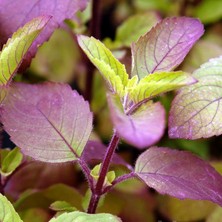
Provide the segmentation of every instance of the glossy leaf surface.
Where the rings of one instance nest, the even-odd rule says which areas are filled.
[[[157,142],[162,136],[164,131],[165,125],[165,111],[160,103],[155,103],[149,102],[144,104],[132,114],[126,115],[124,111],[121,103],[118,96],[114,95],[109,95],[108,99],[110,108],[111,116],[114,126],[117,131],[118,135],[126,141],[131,144],[138,148],[144,148],[153,144]]]
[[[110,214],[105,213],[95,214],[88,214],[83,212],[75,211],[76,212],[66,213],[65,213],[56,218],[51,219],[50,222],[87,222],[121,222],[121,220],[117,217]]]
[[[78,93],[74,91],[67,84],[58,84],[48,83],[36,85],[32,85],[19,83],[13,86],[4,104],[4,108],[2,114],[2,120],[5,129],[11,137],[11,140],[21,148],[22,152],[38,160],[49,162],[64,162],[74,160],[80,156],[85,146],[91,132],[92,126],[92,115],[89,109],[89,105]]]
[[[206,162],[188,152],[184,151],[173,150],[168,148],[162,148],[152,147],[143,153],[137,160],[135,170],[139,178],[140,178],[150,187],[156,189],[159,193],[163,194],[167,194],[177,198],[182,199],[186,198],[200,200],[208,200],[216,203],[222,206],[222,178],[220,174],[211,166]]]
[[[172,105],[170,113],[169,124],[169,136],[172,138],[176,138],[197,139],[202,137],[207,138],[216,135],[222,134],[222,108],[221,104],[222,98],[222,57],[212,59],[208,62],[202,65],[201,68],[196,71],[193,76],[199,81],[197,84],[183,88],[178,94],[175,98]]]
[[[10,81],[14,75],[22,61],[27,52],[34,41],[48,22],[50,18],[49,16],[43,16],[35,18],[16,31],[13,35],[7,42],[4,46],[0,54],[0,85],[7,85]]]
[[[145,77],[139,81],[139,83],[130,91],[129,96],[135,104],[143,100],[148,98],[152,98],[157,95],[163,93],[174,90],[186,85],[195,83],[196,81],[192,76],[187,73],[180,71],[176,72],[166,72],[154,73]]]
[[[7,199],[6,197],[1,194],[0,195],[0,221],[5,222],[10,222],[14,221],[18,222],[22,222],[22,221],[17,213],[14,209],[12,205]]]
[[[187,17],[171,17],[163,20],[159,23],[153,28],[145,35],[139,38],[139,40],[132,46],[133,64],[132,71],[133,75],[138,75],[140,79],[151,73],[159,71],[170,71],[182,62],[184,58],[187,54],[193,45],[200,37],[203,33],[203,25],[199,21],[199,20]]]
[[[118,61],[112,54],[110,50],[103,45],[100,41],[92,37],[82,36],[84,35],[79,35],[78,38],[78,42],[83,51],[84,51],[93,64],[97,67],[109,85],[110,89],[115,92],[122,96],[124,95],[124,88],[126,85],[128,81],[128,75],[126,72],[125,66]]]

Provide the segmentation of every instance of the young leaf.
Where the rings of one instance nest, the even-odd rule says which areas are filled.
[[[162,148],[152,147],[143,153],[138,159],[136,163],[135,171],[139,178],[141,178],[148,186],[153,188],[162,194],[167,194],[177,198],[182,199],[186,198],[200,200],[208,200],[216,203],[222,206],[222,178],[220,174],[211,166],[206,162],[188,152],[184,151],[173,150],[168,148]]]
[[[169,136],[172,138],[176,138],[197,139],[202,137],[206,138],[214,135],[218,135],[222,134],[222,108],[221,104],[222,98],[222,57],[217,57],[219,58],[212,59],[208,62],[202,65],[193,75],[199,82],[195,85],[183,88],[174,99],[170,112],[169,123]]]
[[[14,85],[13,85],[6,100],[5,101],[2,113],[2,122],[6,131],[11,135],[11,140],[20,147],[23,152],[37,160],[48,162],[64,162],[77,159],[81,154],[85,146],[91,132],[92,126],[92,114],[89,109],[89,106],[78,93],[74,91],[66,84],[46,83],[45,84],[33,85],[19,83]]]
[[[199,20],[187,17],[171,17],[163,20],[159,23],[149,32],[145,35],[140,38],[132,47],[133,63],[132,71],[133,75],[138,75],[140,79],[151,73],[159,71],[170,71],[182,62],[184,58],[187,54],[193,45],[200,37],[204,33],[203,26],[199,21]]]
[[[9,175],[21,164],[23,156],[20,151],[18,147],[16,147],[16,148],[8,152],[8,153],[4,158],[2,161],[1,166],[0,173],[4,175],[4,176],[8,176]]]
[[[127,84],[128,80],[128,75],[126,72],[125,66],[118,61],[112,54],[110,50],[103,44],[98,40],[92,37],[82,36],[84,35],[79,35],[78,38],[78,42],[83,51],[84,51],[93,64],[97,67],[109,85],[111,90],[117,93],[121,96],[124,96],[124,88]]]
[[[154,104],[150,101],[144,104],[132,114],[125,114],[121,103],[119,97],[116,95],[109,95],[108,98],[112,121],[119,136],[129,143],[136,147],[141,149],[151,145],[157,142],[162,136],[164,132],[165,124],[165,110],[159,102]]]
[[[160,19],[156,12],[153,12],[149,11],[151,12],[141,14],[137,14],[130,17],[117,28],[117,31],[115,41],[120,42],[121,46],[125,46],[130,47],[131,43],[136,41],[141,35],[143,35],[151,29]]]
[[[155,96],[159,94],[174,90],[186,85],[195,83],[196,81],[192,76],[187,73],[180,71],[176,72],[166,72],[154,73],[151,75],[149,75],[140,80],[140,82],[130,91],[129,96],[135,104],[145,99],[154,97]]]
[[[77,209],[73,206],[71,206],[73,205],[65,201],[56,201],[54,202],[50,205],[50,209],[54,210],[55,211],[65,211],[67,212],[74,211]]]
[[[29,59],[35,55],[38,46],[42,44],[44,41],[48,40],[54,30],[62,25],[64,20],[69,18],[73,18],[73,17],[78,10],[82,10],[86,7],[88,0],[65,0],[61,1],[41,0],[0,0],[0,18],[1,22],[0,27],[0,41],[2,46],[7,40],[18,28],[22,26],[29,21],[36,17],[43,15],[51,15],[52,18],[44,31],[40,36],[34,43],[30,50]]]
[[[83,212],[77,211],[69,213],[65,213],[56,218],[51,219],[50,222],[72,222],[76,221],[81,222],[87,221],[88,222],[121,222],[120,218],[119,218],[115,216],[107,213],[93,214],[88,214]]]
[[[12,205],[7,199],[6,197],[1,194],[0,195],[0,221],[5,222],[10,222],[14,221],[18,222],[22,222],[22,221],[17,213],[14,209]]]
[[[34,19],[29,22],[23,27],[17,30],[4,46],[0,54],[0,85],[7,85],[13,77],[28,50],[34,41],[48,22],[50,18],[49,16],[42,16]]]

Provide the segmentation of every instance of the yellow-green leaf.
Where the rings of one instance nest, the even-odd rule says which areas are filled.
[[[195,83],[196,81],[192,76],[187,73],[180,71],[176,72],[157,72],[147,76],[140,80],[140,82],[130,91],[129,92],[129,96],[131,100],[135,103],[137,103],[145,99],[154,97],[155,96],[162,93],[177,89],[183,86]]]
[[[127,84],[128,80],[128,75],[126,71],[125,66],[118,61],[113,55],[110,50],[105,47],[105,45],[98,40],[92,37],[82,36],[84,35],[79,35],[78,38],[78,42],[83,51],[84,51],[93,64],[97,67],[107,82],[111,90],[112,91],[116,92],[119,96],[124,96],[124,88]]]
[[[15,222],[22,222],[22,221],[17,213],[14,209],[12,205],[7,199],[6,197],[1,194],[0,195],[0,221],[5,222],[10,222],[14,221]]]
[[[45,26],[51,17],[47,16],[41,16],[36,18],[35,18],[16,31],[13,35],[7,42],[4,46],[0,54],[0,84],[1,86],[9,84],[14,75],[22,61],[29,48]]]
[[[16,148],[8,152],[7,154],[2,161],[1,166],[0,173],[4,175],[4,176],[8,176],[9,175],[21,164],[23,156],[18,147],[16,147]]]
[[[76,212],[66,213],[65,213],[56,218],[51,219],[50,222],[121,222],[120,218],[117,217],[113,215],[105,213],[95,214],[88,214],[83,212],[75,211]]]

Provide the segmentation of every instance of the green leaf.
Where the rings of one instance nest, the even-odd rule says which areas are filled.
[[[195,71],[193,75],[198,81],[198,83],[192,86],[182,88],[174,100],[170,111],[169,124],[169,136],[172,138],[180,138],[191,139],[208,138],[212,136],[222,134],[222,108],[221,104],[222,98],[222,57],[218,57],[210,60],[206,63],[202,65],[199,69]]]
[[[7,154],[2,161],[1,166],[0,173],[5,176],[7,176],[11,174],[21,163],[23,158],[23,156],[18,147],[16,147],[16,148],[8,152]]]
[[[14,209],[12,205],[7,199],[6,197],[1,194],[0,195],[0,221],[5,222],[11,222],[13,221],[18,222],[22,222],[22,221],[17,213]]]
[[[88,214],[83,212],[75,211],[76,212],[66,213],[65,213],[56,218],[51,219],[50,222],[87,222],[121,222],[120,218],[117,217],[110,214],[105,213],[95,214]]]
[[[151,29],[160,19],[160,17],[154,12],[148,12],[141,14],[137,14],[130,17],[117,28],[117,32],[116,36],[115,41],[120,43],[120,46],[125,46],[130,47],[131,43],[136,41],[141,35],[143,35]]]
[[[163,93],[180,88],[181,87],[186,85],[195,83],[196,81],[192,76],[187,73],[180,71],[176,72],[157,72],[147,76],[140,80],[140,82],[130,91],[129,96],[135,104],[145,99],[152,98],[157,95]]]
[[[55,211],[65,211],[67,212],[74,211],[77,209],[69,203],[65,201],[56,201],[54,202],[50,205],[50,209],[54,210]]]
[[[35,18],[16,31],[3,47],[3,48],[0,54],[0,84],[1,86],[9,84],[28,50],[34,41],[38,36],[49,20],[51,18],[48,16],[41,16],[36,18]]]
[[[222,1],[216,0],[203,0],[200,5],[199,3],[198,6],[194,12],[194,17],[198,17],[203,23],[212,23],[218,21],[221,17],[222,19]]]
[[[128,80],[128,75],[126,71],[125,66],[118,61],[113,55],[110,50],[105,47],[105,45],[98,40],[92,37],[82,36],[84,35],[80,35],[76,38],[78,38],[78,42],[83,51],[84,51],[93,64],[97,67],[107,82],[111,90],[115,92],[121,96],[121,97],[124,96],[124,88],[127,84]]]

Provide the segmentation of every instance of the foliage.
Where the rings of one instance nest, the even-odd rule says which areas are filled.
[[[126,1],[114,2],[114,12],[110,11],[112,3],[105,1],[67,0],[59,3],[55,1],[1,0],[0,5],[0,40],[2,47],[0,55],[0,120],[2,124],[0,158],[0,221],[7,221],[95,221],[155,221],[164,219],[184,221],[205,219],[209,221],[219,220],[221,214],[222,194],[221,160],[213,163],[208,161],[215,157],[210,151],[210,140],[187,141],[222,135],[221,89],[222,45],[220,29],[214,27],[214,22],[222,18],[220,3],[212,1],[168,1],[168,6],[162,1],[151,1],[137,0],[128,5]],[[104,10],[114,15],[112,21],[117,33],[107,34],[100,23],[107,20],[101,12]],[[204,32],[204,24],[208,24],[203,40],[198,41]],[[169,137],[179,140],[170,140],[165,133],[168,123]],[[16,147],[9,147],[4,143],[12,142]],[[113,135],[108,145],[104,145],[110,137],[113,130]],[[172,102],[173,90],[178,90]],[[215,9],[215,14],[209,13],[209,9]],[[154,194],[150,187],[162,195]],[[10,136],[10,141],[5,138],[6,133]],[[192,208],[200,208],[197,214]],[[190,215],[185,211],[189,206]],[[159,147],[149,147],[159,143]],[[109,24],[110,32],[113,25]],[[177,149],[192,150],[192,152]],[[204,156],[205,160],[199,157]]]

